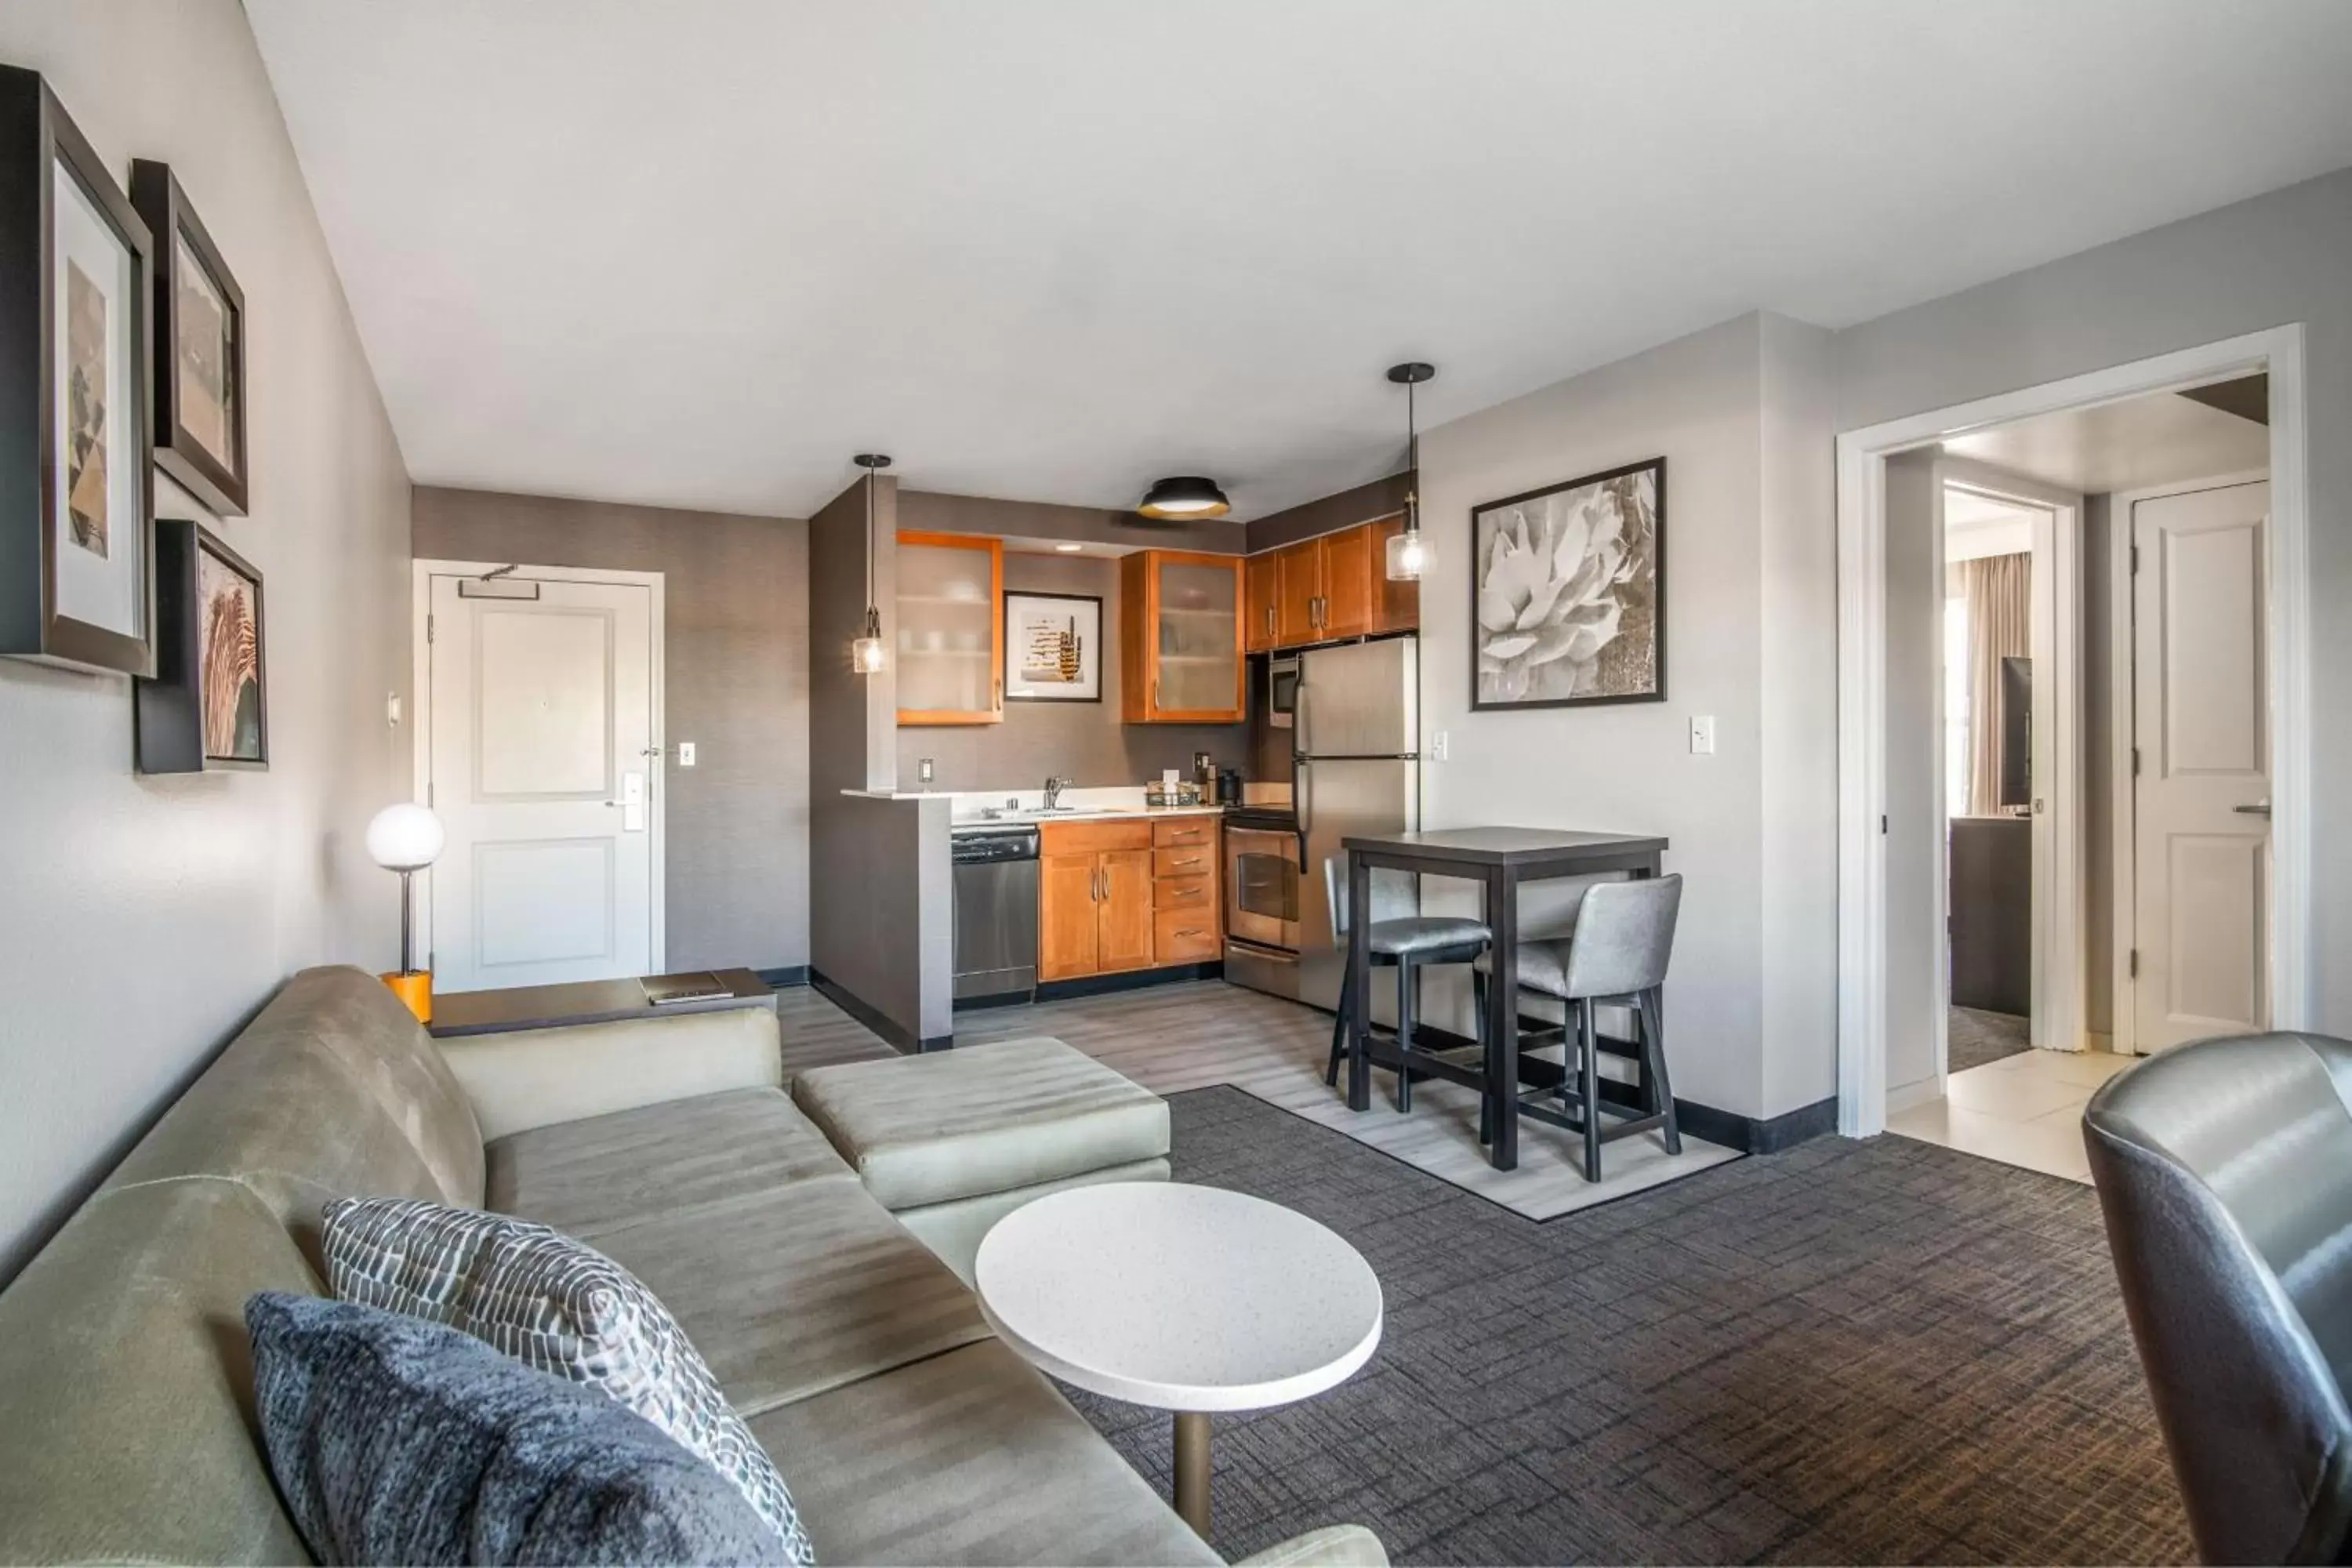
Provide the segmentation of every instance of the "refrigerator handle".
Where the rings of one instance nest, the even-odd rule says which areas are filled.
[[[1303,844],[1312,830],[1312,763],[1301,761],[1294,764],[1294,812]]]
[[[1294,755],[1302,757],[1314,755],[1307,725],[1308,710],[1308,689],[1302,659],[1298,678],[1294,681],[1292,717]]]

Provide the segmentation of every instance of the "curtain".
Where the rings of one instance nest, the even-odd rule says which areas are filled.
[[[2000,742],[2006,722],[2001,676],[2003,658],[2029,656],[2031,649],[2031,553],[2020,552],[1969,560],[1961,563],[1969,638],[1969,816],[2005,816],[2000,802]]]

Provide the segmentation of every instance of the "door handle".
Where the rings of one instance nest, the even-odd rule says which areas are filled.
[[[2272,805],[2267,799],[2258,803],[2236,805],[2231,809],[2238,814],[2255,816],[2269,818],[2273,814]]]

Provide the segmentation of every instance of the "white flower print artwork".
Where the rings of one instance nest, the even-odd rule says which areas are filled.
[[[1476,508],[1472,514],[1475,558],[1475,659],[1474,707],[1487,708],[1664,700],[1663,549],[1664,462],[1662,458]]]

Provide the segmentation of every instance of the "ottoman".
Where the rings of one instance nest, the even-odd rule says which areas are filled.
[[[1039,1037],[821,1068],[796,1076],[792,1099],[856,1171],[869,1193],[970,1285],[978,1244],[992,1226],[1027,1201],[1066,1188],[1098,1182],[1168,1179],[1171,1140],[1168,1107],[1158,1097],[1057,1038]]]

